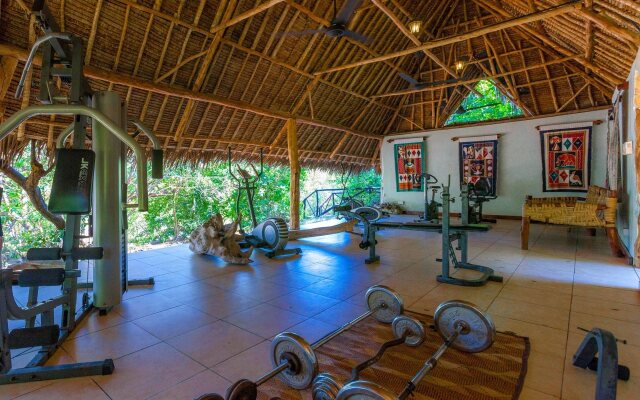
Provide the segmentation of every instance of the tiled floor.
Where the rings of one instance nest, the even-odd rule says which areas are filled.
[[[571,366],[571,357],[585,333],[581,329],[606,328],[628,343],[618,345],[620,362],[632,368],[632,380],[618,383],[618,399],[636,399],[640,388],[640,302],[638,271],[609,256],[606,240],[600,232],[596,238],[562,228],[532,225],[530,251],[519,250],[519,224],[515,221],[500,221],[489,233],[471,235],[470,253],[476,263],[492,266],[505,277],[505,282],[474,288],[438,284],[435,279],[440,267],[434,259],[440,255],[440,234],[391,230],[379,233],[380,264],[364,265],[365,252],[358,248],[358,236],[340,234],[296,242],[304,251],[303,256],[272,261],[257,253],[251,266],[229,266],[214,258],[192,255],[184,245],[130,255],[132,277],[156,276],[156,286],[129,290],[123,303],[105,318],[94,314],[84,321],[54,358],[53,362],[87,361],[109,357],[115,360],[116,369],[114,375],[0,387],[0,399],[191,399],[207,391],[223,392],[230,383],[242,377],[254,378],[269,369],[269,339],[282,330],[296,331],[311,342],[364,311],[363,293],[371,284],[385,284],[400,292],[409,309],[429,313],[443,300],[462,299],[476,303],[492,316],[498,329],[529,336],[533,347],[522,399],[593,399],[595,375]],[[25,355],[14,357],[16,365],[28,361]]]

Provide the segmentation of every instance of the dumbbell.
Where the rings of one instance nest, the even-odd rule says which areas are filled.
[[[361,380],[350,382],[341,387],[338,381],[324,378],[323,384],[328,387],[335,393],[335,389],[340,388],[334,399],[339,400],[404,400],[408,398],[427,373],[435,367],[439,359],[450,346],[461,351],[473,353],[484,351],[492,345],[495,338],[495,327],[491,319],[475,306],[467,302],[454,300],[441,303],[437,308],[434,315],[434,324],[436,329],[443,338],[444,342],[409,381],[400,395],[395,394],[381,385],[368,381]],[[326,391],[322,394],[330,392]]]
[[[290,387],[300,390],[307,388],[312,382],[318,372],[318,361],[315,354],[315,350],[340,334],[368,317],[372,316],[378,321],[389,324],[402,315],[404,310],[403,301],[397,293],[386,286],[378,285],[369,288],[365,295],[368,311],[321,338],[311,345],[299,335],[289,332],[278,334],[273,340],[269,351],[274,369],[254,382],[244,379],[237,381],[227,391],[225,400],[255,400],[257,396],[257,387],[277,376],[284,383]],[[394,333],[398,337],[406,337],[406,344],[416,343],[424,339],[424,331],[418,322],[419,330],[412,329],[416,324],[396,322]],[[403,316],[400,322],[409,317]],[[203,396],[200,400],[209,399]]]

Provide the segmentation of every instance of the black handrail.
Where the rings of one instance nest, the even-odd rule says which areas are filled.
[[[369,205],[379,202],[380,187],[366,187],[364,188],[357,188],[352,190],[345,188],[327,188],[317,189],[304,198],[303,203],[303,218],[307,218],[307,211],[310,211],[311,216],[315,218],[321,217],[329,213],[334,211],[335,207],[342,205],[348,202],[352,202],[356,204]],[[377,199],[373,199],[373,194],[378,194]]]

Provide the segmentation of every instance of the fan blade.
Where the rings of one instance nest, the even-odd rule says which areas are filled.
[[[363,0],[346,0],[342,7],[334,17],[332,23],[335,24],[347,25],[350,19],[356,10],[361,4]]]
[[[399,76],[406,81],[412,86],[416,86],[420,83],[419,82],[409,75],[403,73],[399,73]]]
[[[365,44],[369,44],[373,41],[369,38],[356,32],[349,30],[344,30],[343,36],[345,36],[358,41]]]
[[[312,30],[295,31],[285,32],[279,32],[276,37],[289,36],[298,37],[302,36],[313,35],[319,33],[325,33],[325,29],[316,29]]]

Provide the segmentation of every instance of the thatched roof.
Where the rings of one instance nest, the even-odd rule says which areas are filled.
[[[269,162],[287,162],[286,119],[296,118],[301,165],[332,167],[344,163],[365,169],[377,161],[381,136],[386,134],[440,128],[479,78],[492,77],[502,91],[523,109],[526,117],[607,107],[614,88],[626,78],[640,42],[640,4],[635,0],[585,0],[583,7],[552,8],[566,2],[558,0],[364,0],[350,22],[348,27],[373,39],[370,44],[318,34],[310,36],[282,36],[279,32],[313,29],[328,25],[333,13],[332,1],[298,0],[89,0],[77,1],[54,0],[47,2],[63,29],[85,39],[87,71],[93,89],[112,88],[128,100],[129,112],[156,129],[171,158],[191,161],[224,158],[230,145],[237,157],[253,156],[264,147]],[[0,0],[0,55],[13,82],[7,86],[0,81],[0,109],[6,116],[20,108],[22,102],[12,98],[29,46],[29,0]],[[65,118],[47,119],[28,124],[19,135],[50,141],[66,124]],[[463,81],[437,83],[459,77],[451,66],[465,56],[474,72],[462,74]],[[420,81],[436,82],[432,87],[407,91],[408,83],[398,75],[404,72]],[[422,20],[425,30],[416,38],[405,27],[411,20]],[[14,69],[6,56],[20,59]],[[36,102],[35,90],[29,101]],[[337,0],[338,9],[345,0]]]

